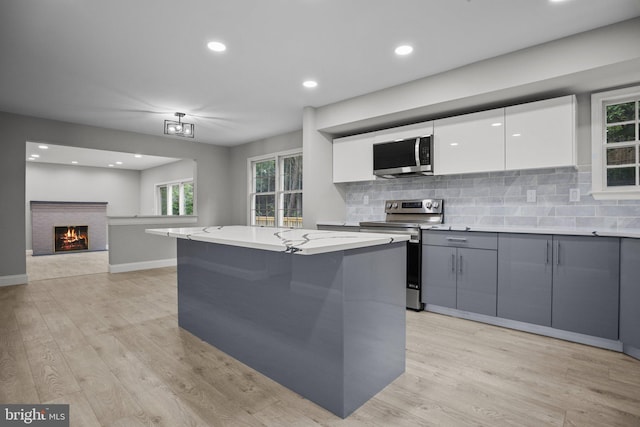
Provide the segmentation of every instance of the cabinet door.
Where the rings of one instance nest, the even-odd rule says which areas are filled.
[[[504,170],[504,109],[497,109],[437,120],[434,125],[434,174],[439,175]]]
[[[506,143],[505,154],[507,170],[568,166],[576,166],[575,121],[575,95],[508,107],[505,115],[506,127]]]
[[[374,143],[389,142],[397,140],[422,136],[433,134],[433,121],[425,122],[381,130],[375,133]]]
[[[373,172],[373,147],[374,133],[368,133],[333,140],[333,183],[360,181],[370,181],[375,179]]]
[[[552,310],[552,327],[610,339],[618,339],[620,240],[614,237],[554,236],[554,260]]]
[[[500,234],[498,238],[498,279],[497,316],[505,318],[547,326],[551,326],[552,288],[552,235]]]
[[[640,350],[640,239],[623,238],[621,244],[621,266],[620,289],[620,339],[625,346],[630,346]]]
[[[422,258],[422,303],[431,304],[452,308],[456,308],[456,248],[452,248],[439,246],[423,245]]]
[[[457,308],[461,310],[482,314],[496,316],[497,274],[497,252],[493,250],[458,248],[457,251],[458,258],[457,273]]]

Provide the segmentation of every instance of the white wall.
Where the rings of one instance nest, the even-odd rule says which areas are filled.
[[[26,204],[25,211],[26,245],[27,249],[31,249],[31,228],[30,201],[70,201],[93,202],[108,202],[107,209],[107,215],[111,216],[120,215],[136,215],[139,211],[140,194],[139,189],[140,171],[121,170],[29,162],[26,165],[25,183],[26,189]]]
[[[156,202],[155,193],[156,185],[178,180],[191,179],[195,176],[196,170],[196,165],[193,160],[186,159],[141,171],[139,184],[140,204],[139,215],[159,215],[156,211]],[[197,213],[197,204],[196,206],[196,215]]]
[[[410,120],[422,117],[445,114],[459,110],[468,110],[478,106],[507,102],[532,97],[540,99],[547,97],[544,93],[566,92],[570,93],[598,90],[639,80],[638,65],[640,61],[640,18],[622,22],[475,63],[411,82],[318,108],[316,115],[317,129],[329,132],[347,132],[351,130],[395,121]]]

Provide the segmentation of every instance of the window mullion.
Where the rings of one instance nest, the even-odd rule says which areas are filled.
[[[184,215],[185,209],[185,200],[184,187],[184,183],[180,183],[179,188],[179,215]]]

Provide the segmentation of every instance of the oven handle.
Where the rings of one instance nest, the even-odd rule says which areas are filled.
[[[367,228],[368,227],[364,227],[360,228],[361,233],[362,232],[367,232],[383,234],[387,234],[391,235],[396,234],[411,235],[411,233],[405,233],[396,231],[390,232],[388,230],[382,230],[378,228],[371,227]],[[412,234],[412,238],[409,241],[409,243],[420,243],[421,241],[419,236],[414,238]]]

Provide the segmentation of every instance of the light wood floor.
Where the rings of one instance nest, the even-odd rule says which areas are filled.
[[[70,403],[72,427],[109,426],[117,427],[162,426],[477,426],[640,426],[640,362],[622,354],[425,312],[407,312],[407,372],[344,421],[240,363],[177,327],[175,268],[139,272],[112,274],[107,273],[37,281],[25,285],[0,288],[0,403]]]
[[[37,256],[27,255],[26,260],[26,270],[30,281],[76,276],[82,275],[108,272],[108,251],[93,251],[91,252],[79,252]]]

